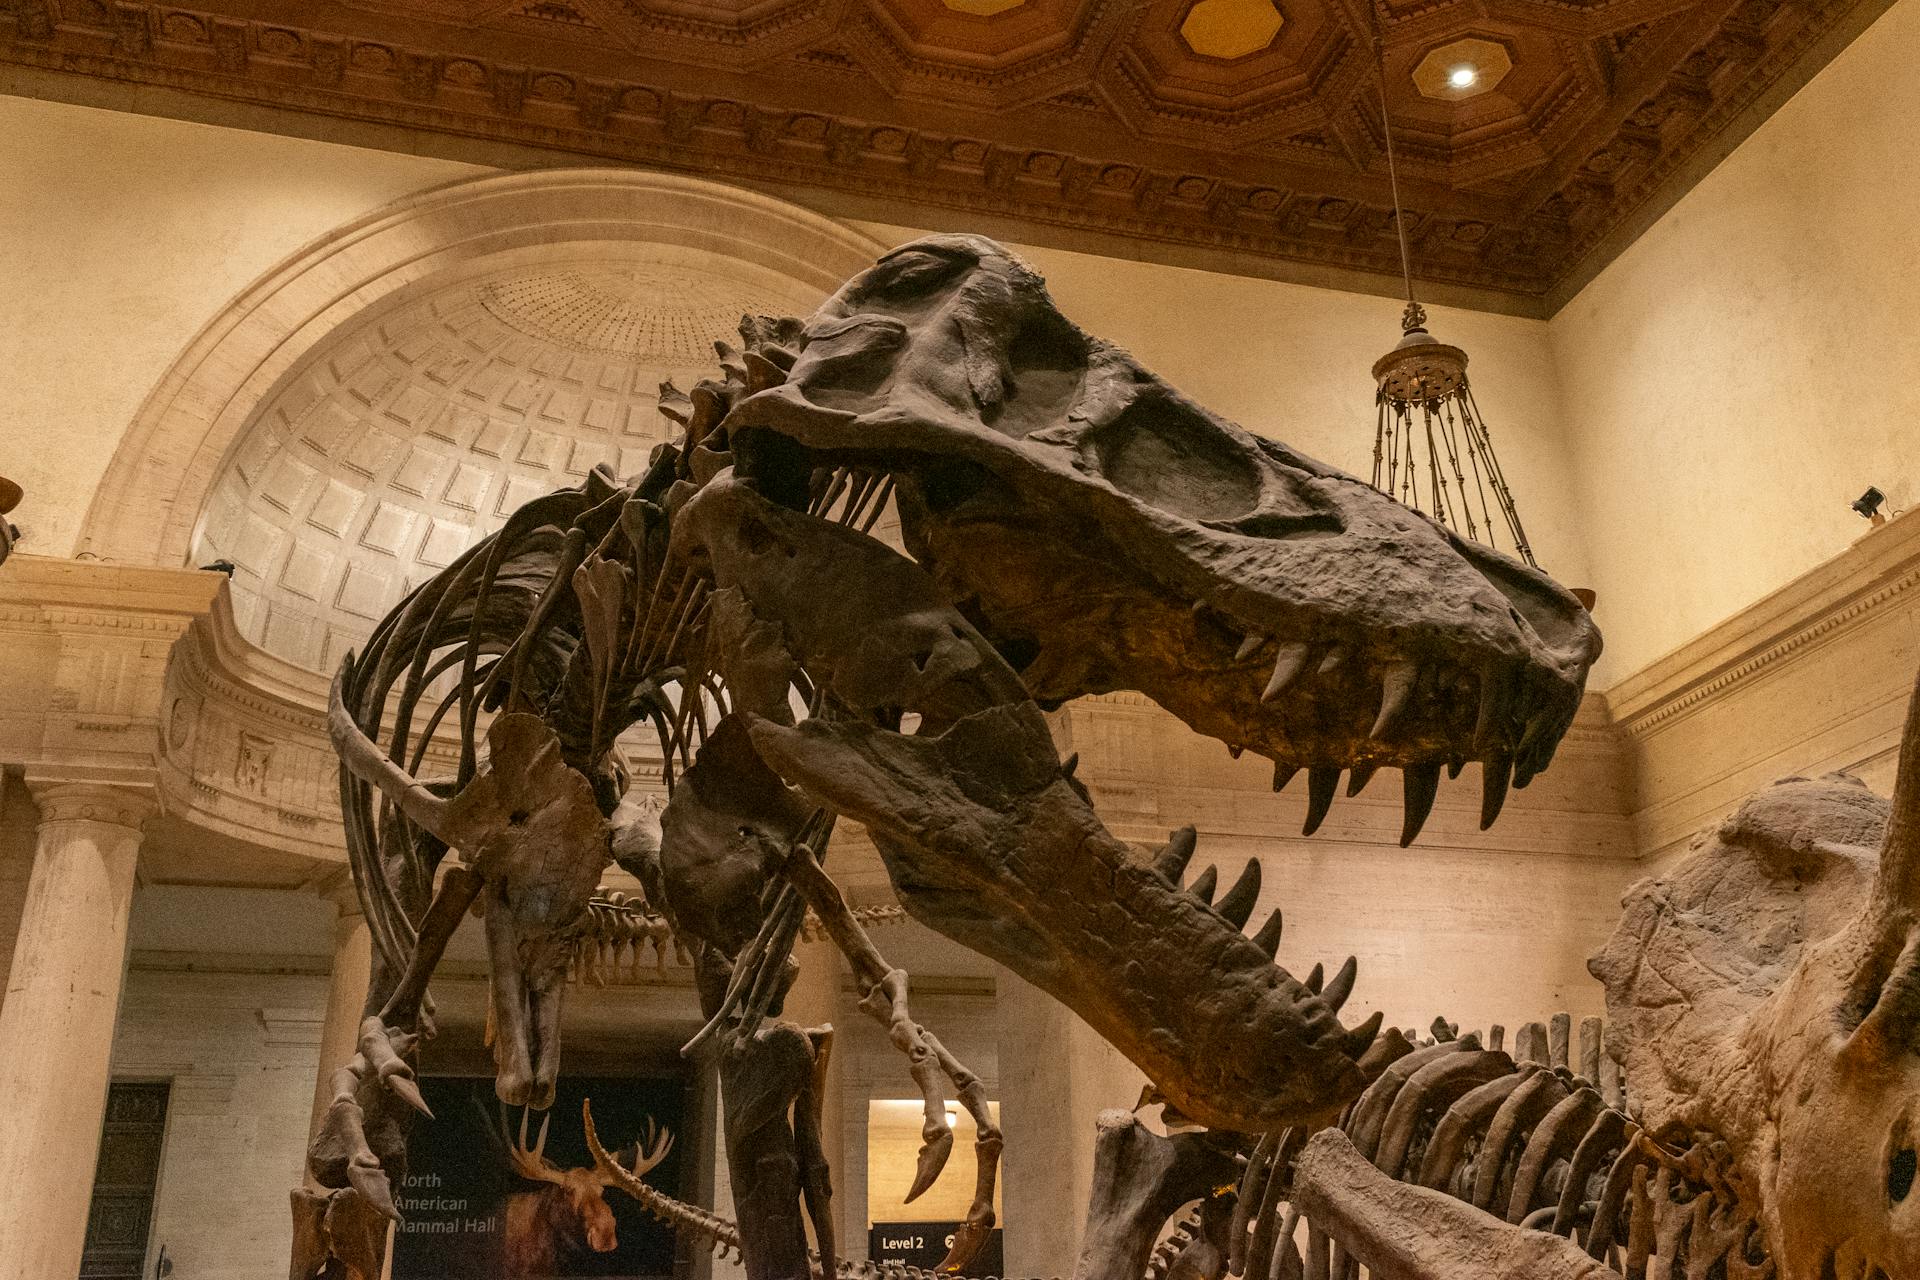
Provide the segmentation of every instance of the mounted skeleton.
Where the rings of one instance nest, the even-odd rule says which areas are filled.
[[[1335,1114],[1360,1092],[1379,1019],[1348,1030],[1336,1016],[1356,977],[1351,962],[1323,989],[1274,965],[1279,917],[1242,934],[1260,884],[1255,864],[1216,902],[1211,871],[1183,886],[1192,832],[1147,857],[1109,834],[1052,742],[1041,709],[1115,687],[1143,690],[1198,730],[1274,760],[1276,788],[1307,771],[1310,831],[1324,819],[1345,769],[1356,791],[1382,765],[1403,769],[1407,844],[1430,812],[1442,771],[1482,764],[1484,823],[1547,763],[1572,718],[1599,639],[1580,604],[1541,574],[1461,540],[1361,483],[1214,417],[1058,315],[1037,276],[987,240],[939,236],[893,251],[802,323],[749,318],[718,379],[662,398],[685,432],[628,486],[602,474],[534,503],[407,599],[341,669],[331,707],[350,853],[377,950],[359,1055],[335,1077],[336,1097],[309,1163],[325,1193],[301,1211],[349,1226],[390,1212],[414,1091],[406,1058],[432,1027],[425,983],[468,908],[485,909],[500,1098],[543,1108],[553,1096],[566,968],[604,865],[620,861],[692,955],[708,1026],[689,1048],[718,1055],[731,1172],[749,1275],[787,1278],[836,1269],[817,1089],[832,1030],[779,1022],[795,938],[811,914],[848,959],[872,1015],[906,1057],[926,1110],[915,1195],[937,1178],[953,1142],[942,1104],[950,1086],[980,1126],[974,1202],[948,1264],[960,1265],[989,1228],[999,1138],[977,1079],[910,1015],[906,974],[881,956],[821,864],[838,816],[864,824],[908,913],[1048,990],[1127,1054],[1185,1116],[1227,1132],[1264,1134]],[[626,788],[616,743],[634,725],[653,728],[670,797],[659,816]],[[441,727],[459,746],[453,778],[422,781],[421,764]],[[886,510],[898,513],[905,554],[871,535]],[[820,1258],[808,1261],[802,1206]]]

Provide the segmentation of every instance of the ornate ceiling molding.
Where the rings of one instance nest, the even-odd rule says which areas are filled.
[[[1187,0],[1030,2],[989,18],[957,13],[932,0],[779,0],[728,8],[601,0],[476,8],[431,0],[279,6],[240,0],[191,7],[106,0],[9,0],[0,6],[0,62],[365,122],[710,175],[779,190],[834,193],[912,223],[914,208],[1033,230],[1032,239],[1081,234],[1345,272],[1394,273],[1395,242],[1370,54],[1358,11],[1333,0],[1292,2],[1268,47],[1237,59],[1201,58],[1180,36]],[[1393,7],[1385,39],[1406,178],[1409,229],[1422,277],[1507,298],[1506,309],[1541,311],[1674,185],[1811,72],[1888,0],[1602,0],[1588,5],[1495,0]],[[1513,65],[1496,87],[1455,102],[1421,94],[1414,73],[1429,54],[1469,38],[1506,49]]]

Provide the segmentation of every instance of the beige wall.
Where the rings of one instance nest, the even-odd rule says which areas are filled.
[[[13,97],[0,97],[0,280],[7,281],[7,316],[0,337],[0,471],[21,483],[30,496],[13,518],[27,536],[21,550],[50,555],[70,555],[88,503],[125,428],[148,392],[195,334],[253,280],[312,239],[399,196],[490,171],[442,161]]]
[[[1609,647],[1597,686],[1604,688],[1849,545],[1867,527],[1846,505],[1872,483],[1903,508],[1920,499],[1914,470],[1920,417],[1920,328],[1913,323],[1911,299],[1920,287],[1920,170],[1910,160],[1920,117],[1920,0],[1901,0],[1560,312],[1548,326],[1564,392],[1567,432],[1591,541],[1589,553]]]

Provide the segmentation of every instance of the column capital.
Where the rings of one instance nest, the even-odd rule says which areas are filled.
[[[37,779],[28,777],[27,785],[40,811],[40,824],[73,821],[93,821],[140,831],[160,809],[153,788],[133,787],[65,779]]]
[[[339,919],[359,918],[362,914],[362,905],[350,869],[342,867],[313,882],[311,886],[317,896],[334,906]]]

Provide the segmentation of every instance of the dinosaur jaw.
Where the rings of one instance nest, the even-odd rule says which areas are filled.
[[[1239,931],[1254,895],[1231,890],[1216,908],[1178,883],[1183,857],[1151,864],[1104,829],[1080,788],[1058,764],[1040,714],[1028,705],[996,708],[959,721],[938,737],[907,737],[859,722],[810,720],[794,728],[756,719],[749,726],[756,749],[780,774],[866,825],[885,856],[903,904],[920,921],[989,956],[1058,998],[1140,1066],[1181,1112],[1211,1127],[1256,1132],[1330,1116],[1363,1086],[1356,1060],[1373,1038],[1379,1020],[1349,1033],[1336,1016],[1352,980],[1348,970],[1323,997],[1271,961],[1278,929],[1264,929],[1257,940]]]

